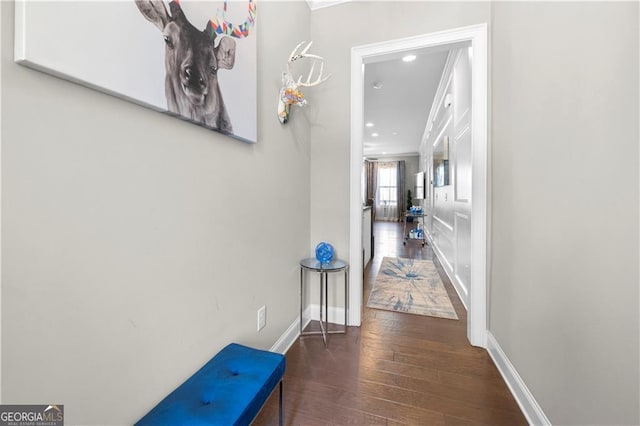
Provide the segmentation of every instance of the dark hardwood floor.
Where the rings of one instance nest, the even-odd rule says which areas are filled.
[[[306,336],[296,341],[287,353],[287,366],[284,382],[285,425],[523,425],[528,424],[486,351],[469,345],[466,336],[466,312],[455,291],[429,246],[422,248],[418,242],[412,241],[403,246],[402,224],[378,222],[373,226],[376,244],[374,258],[365,270],[363,319],[361,327],[350,327],[347,335],[330,335],[327,349],[319,336]],[[370,290],[384,256],[434,260],[460,320],[452,320],[366,308]],[[254,425],[278,425],[277,404],[277,389],[256,419]]]

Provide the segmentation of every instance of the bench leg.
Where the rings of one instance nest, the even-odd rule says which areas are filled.
[[[283,426],[283,419],[284,421],[283,414],[283,382],[281,379],[279,386],[279,426]]]

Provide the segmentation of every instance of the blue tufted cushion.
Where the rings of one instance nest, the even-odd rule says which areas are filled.
[[[258,413],[264,403],[285,373],[285,357],[281,354],[255,349],[233,343],[225,347],[197,372],[165,398],[135,425],[197,426],[202,425],[248,425]]]

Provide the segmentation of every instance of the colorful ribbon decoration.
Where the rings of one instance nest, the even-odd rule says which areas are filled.
[[[237,38],[241,38],[248,37],[250,30],[255,24],[257,6],[255,0],[249,0],[248,9],[248,17],[244,23],[236,26],[232,23],[226,21],[227,1],[225,0],[222,16],[220,16],[219,11],[215,19],[210,20],[212,32],[221,35],[225,35]]]

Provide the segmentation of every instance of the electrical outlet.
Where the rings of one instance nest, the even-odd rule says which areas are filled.
[[[266,325],[266,306],[262,306],[258,311],[257,316],[257,331],[259,331],[265,327]]]

